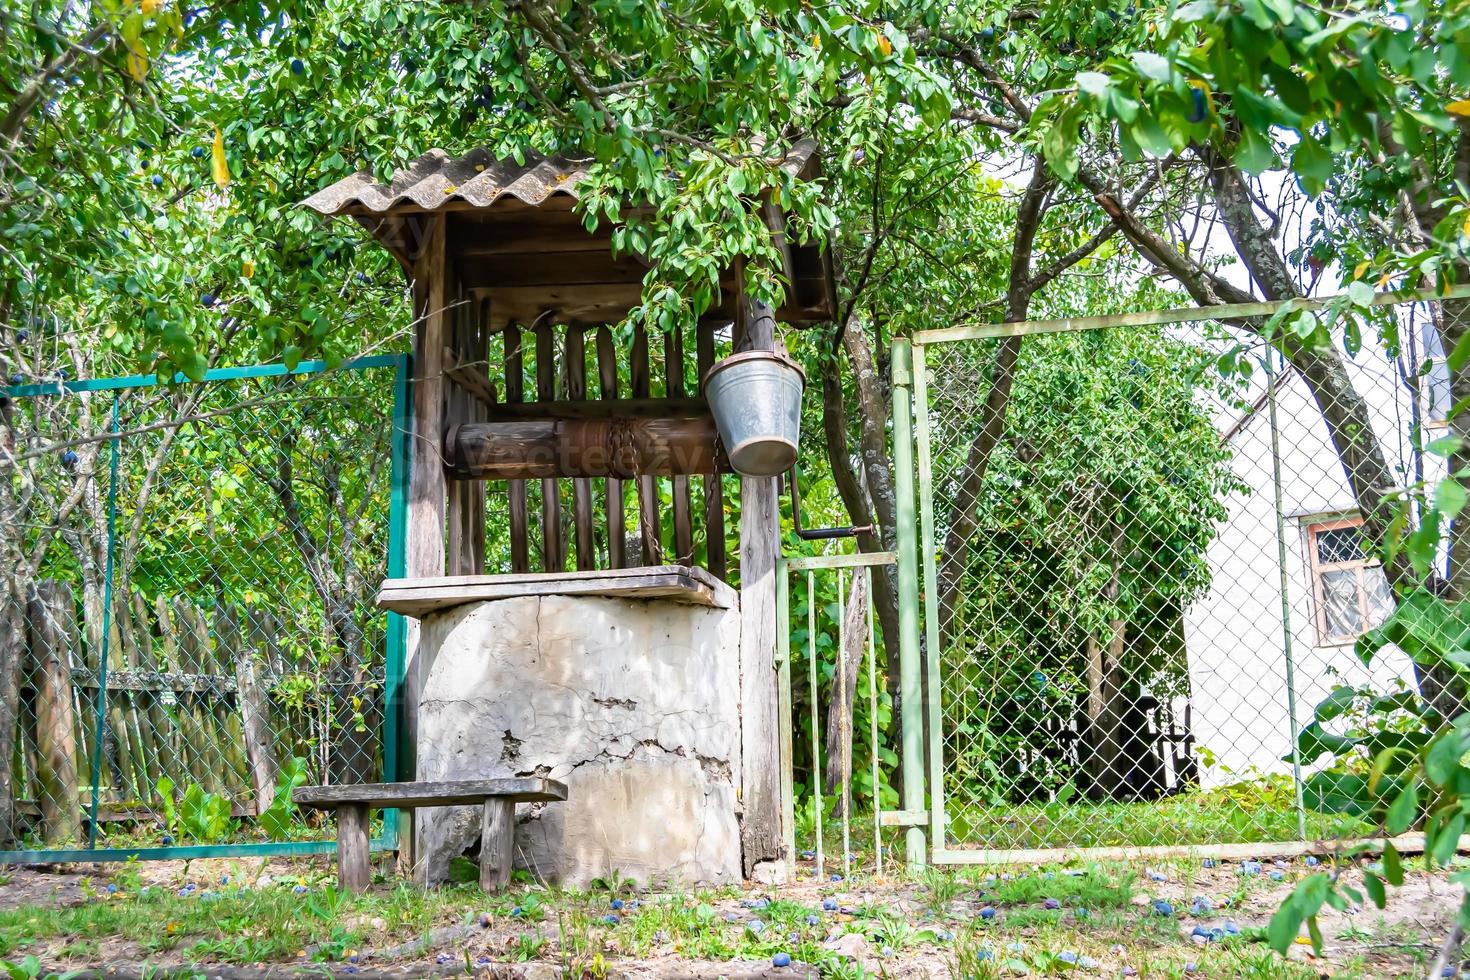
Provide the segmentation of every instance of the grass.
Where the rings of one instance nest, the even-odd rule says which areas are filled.
[[[153,961],[166,955],[197,963],[336,962],[408,941],[446,926],[464,926],[446,944],[416,957],[553,962],[576,974],[597,976],[618,959],[675,956],[691,960],[767,960],[779,953],[820,965],[826,978],[874,976],[826,947],[832,936],[858,933],[881,966],[917,957],[932,965],[947,962],[956,980],[982,980],[1025,969],[1033,975],[1061,975],[1092,959],[1115,970],[1127,964],[1144,977],[1252,977],[1303,980],[1318,973],[1271,954],[1251,933],[1198,947],[1186,937],[1191,920],[1183,910],[1167,918],[1138,903],[1140,893],[1158,894],[1143,865],[1103,862],[1067,868],[984,868],[930,869],[885,880],[861,874],[846,882],[805,880],[792,889],[764,894],[727,889],[656,895],[625,890],[574,891],[522,886],[500,896],[485,896],[474,884],[424,891],[404,883],[355,896],[332,889],[322,862],[302,862],[300,875],[267,883],[236,866],[227,882],[187,876],[145,889],[138,865],[117,866],[110,878],[84,882],[73,905],[31,905],[0,912],[0,959],[14,962],[34,953],[47,961],[93,961],[115,954],[119,942],[136,944]],[[1232,914],[1273,884],[1265,878],[1217,878],[1211,882],[1219,916]],[[1191,887],[1198,861],[1159,862],[1175,890]],[[1336,961],[1334,977],[1382,976],[1382,962]],[[828,897],[853,904],[835,912],[819,908]],[[1339,937],[1371,949],[1363,935]],[[982,907],[997,910],[993,920],[980,917]],[[489,928],[474,925],[488,915]]]
[[[1285,841],[1301,839],[1297,812],[1291,797],[1275,793],[1257,795],[1247,792],[1203,791],[1143,802],[1090,802],[1009,804],[995,807],[952,800],[947,832],[952,848],[1003,850],[1056,847],[1160,846]],[[1339,817],[1309,812],[1305,815],[1309,839],[1332,837],[1347,829]]]

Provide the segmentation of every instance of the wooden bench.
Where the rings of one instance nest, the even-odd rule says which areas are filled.
[[[336,810],[339,886],[345,890],[362,891],[370,885],[368,818],[371,808],[394,808],[406,810],[422,807],[464,805],[483,805],[480,869],[481,886],[487,890],[501,889],[510,883],[513,857],[514,811],[515,803],[566,801],[568,788],[561,782],[537,777],[428,782],[411,782],[301,786],[293,792],[293,801],[303,807]]]

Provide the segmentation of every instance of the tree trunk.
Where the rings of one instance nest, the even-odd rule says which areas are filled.
[[[1099,799],[1117,798],[1125,776],[1121,741],[1122,695],[1122,664],[1125,648],[1126,622],[1115,614],[1109,620],[1107,644],[1102,643],[1096,635],[1088,635],[1087,650],[1089,768],[1094,794]],[[1113,521],[1113,533],[1109,548],[1110,575],[1102,596],[1107,603],[1116,605],[1120,594],[1119,570],[1121,561],[1122,525]]]
[[[355,615],[354,605],[350,596],[335,596],[327,599],[327,613],[338,652],[337,666],[329,676],[342,685],[328,692],[334,711],[330,763],[332,781],[339,784],[374,781],[376,772],[376,728],[373,724],[373,711],[367,695],[363,634]]]
[[[1448,598],[1455,601],[1470,601],[1470,513],[1462,512],[1449,526],[1449,563],[1447,585]],[[1464,680],[1452,672],[1431,670],[1421,672],[1420,683],[1421,694],[1447,719],[1470,709]],[[1439,322],[1443,348],[1448,354],[1470,333],[1470,300],[1450,300],[1441,304]],[[1470,409],[1463,409],[1452,414],[1449,420],[1451,432],[1461,440],[1460,447],[1450,457],[1450,472],[1465,472],[1470,463]],[[1451,406],[1470,404],[1464,400],[1470,396],[1470,369],[1451,371]]]
[[[854,526],[874,525],[874,530],[858,533],[858,549],[866,554],[895,548],[895,501],[886,432],[890,405],[877,389],[876,371],[865,338],[849,329],[844,338],[843,348],[849,355],[858,394],[859,426],[859,455],[864,465],[861,474],[854,468],[849,442],[849,427],[837,363],[823,375],[823,425],[829,465],[848,516]],[[896,650],[898,633],[898,598],[893,565],[874,569],[873,589],[875,610],[885,647]],[[886,682],[890,697],[896,696],[898,672],[890,665]]]
[[[854,701],[857,696],[857,683],[866,648],[868,592],[864,570],[855,568],[852,575],[851,585],[843,611],[843,642],[839,645],[828,706],[826,732],[826,789],[838,797],[834,815],[840,818],[848,814],[851,803],[851,778],[852,774]]]
[[[20,679],[26,650],[23,593],[13,582],[0,583],[0,845],[10,846],[18,837],[14,816],[15,791],[12,762],[16,735],[20,721]]]

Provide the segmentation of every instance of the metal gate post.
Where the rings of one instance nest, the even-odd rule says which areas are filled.
[[[403,353],[394,356],[393,414],[391,422],[390,496],[387,571],[388,578],[405,575],[407,546],[407,509],[413,424],[412,375],[412,354]],[[388,612],[387,624],[384,688],[383,779],[390,782],[400,780],[400,759],[403,751],[411,752],[413,747],[400,745],[403,729],[401,718],[406,650],[407,621],[398,613]],[[386,849],[398,849],[402,832],[406,827],[411,835],[411,811],[383,810],[383,844]]]
[[[898,557],[897,566],[899,617],[901,752],[904,811],[911,814],[925,811],[923,714],[919,644],[919,572],[914,489],[912,377],[912,349],[908,339],[895,338],[891,347],[895,478]],[[912,868],[925,864],[925,836],[921,827],[910,825],[906,832],[906,860]]]

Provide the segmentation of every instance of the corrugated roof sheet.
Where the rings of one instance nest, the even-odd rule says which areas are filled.
[[[409,166],[396,172],[388,185],[375,182],[370,173],[361,172],[323,189],[305,200],[303,205],[328,216],[361,209],[380,214],[406,204],[431,211],[449,202],[466,202],[476,207],[487,207],[507,196],[536,207],[555,194],[577,197],[576,187],[593,161],[528,155],[523,165],[511,159],[497,160],[485,148],[477,148],[457,158],[436,147],[414,160]],[[816,142],[808,139],[794,144],[782,164],[798,176],[807,176],[816,154]]]
[[[388,185],[377,183],[368,172],[361,172],[331,185],[306,199],[303,205],[328,216],[362,208],[380,214],[407,203],[430,211],[450,202],[466,202],[477,207],[486,207],[505,197],[513,197],[529,205],[538,206],[556,193],[576,197],[576,184],[584,177],[590,161],[573,161],[558,157],[528,156],[524,165],[508,160],[498,160],[482,147],[452,158],[445,150],[436,148],[415,159],[409,166],[396,172]]]

